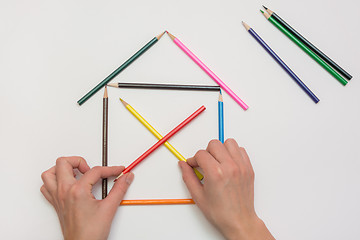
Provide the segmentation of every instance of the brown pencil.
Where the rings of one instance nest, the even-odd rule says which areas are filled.
[[[165,205],[184,204],[195,204],[195,202],[191,199],[142,199],[140,200],[122,200],[120,204],[121,205]]]
[[[108,151],[107,147],[108,143],[108,99],[107,88],[105,85],[105,89],[103,99],[103,133],[102,138],[103,142],[102,147],[102,166],[107,166],[108,164],[107,157],[108,159]],[[102,180],[102,199],[106,198],[107,194],[107,178],[103,179]]]

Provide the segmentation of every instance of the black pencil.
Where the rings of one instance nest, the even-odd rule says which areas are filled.
[[[220,91],[220,87],[218,86],[197,85],[187,85],[167,84],[159,84],[139,83],[111,83],[106,86],[109,86],[119,88],[131,88],[152,89],[173,90],[181,90],[200,91]]]
[[[272,17],[280,24],[302,42],[316,54],[332,67],[346,78],[349,80],[353,77],[325,54],[299,33],[294,29],[287,23],[278,15],[276,13],[264,6],[263,6],[265,9],[270,15]]]
[[[103,100],[103,124],[102,147],[102,166],[108,166],[108,140],[108,99],[107,88],[105,85],[105,88]],[[102,199],[106,198],[107,194],[107,178],[103,179],[102,180]]]

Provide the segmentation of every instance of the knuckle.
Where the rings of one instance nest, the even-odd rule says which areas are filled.
[[[237,144],[235,139],[233,138],[229,138],[225,140],[224,144],[228,145],[232,145]]]
[[[49,172],[48,171],[44,171],[41,175],[42,180],[44,181],[48,178]]]
[[[209,142],[208,147],[211,148],[215,148],[221,145],[221,142],[220,141],[216,139],[213,139]]]
[[[202,158],[206,155],[207,155],[207,151],[205,150],[198,150],[195,155],[196,160],[197,159]]]
[[[66,158],[64,157],[60,157],[56,159],[56,164],[60,164],[64,162],[65,160],[66,162]]]
[[[40,189],[41,193],[43,193],[43,195],[46,191],[46,189],[44,185],[42,185]]]
[[[80,199],[83,194],[83,188],[81,186],[77,185],[73,185],[69,191],[70,195],[73,199]]]
[[[218,181],[222,179],[223,177],[224,179],[224,173],[221,167],[220,166],[216,166],[215,168],[214,166],[214,170],[211,175],[214,180]]]
[[[246,153],[246,151],[244,147],[240,147],[240,151]]]
[[[103,167],[97,166],[96,166],[92,168],[92,171],[96,173],[101,172],[102,168]]]
[[[240,168],[235,164],[231,164],[229,167],[229,175],[232,177],[238,177],[243,174],[242,173],[242,172]]]

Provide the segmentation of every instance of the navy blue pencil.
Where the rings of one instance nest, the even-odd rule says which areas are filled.
[[[257,34],[257,33],[244,22],[242,22],[247,31],[256,39],[271,56],[279,63],[282,67],[295,81],[302,89],[315,103],[319,103],[319,100],[316,96],[300,79],[281,59],[280,58]]]

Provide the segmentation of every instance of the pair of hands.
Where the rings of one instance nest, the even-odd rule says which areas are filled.
[[[248,156],[244,148],[240,148],[234,139],[229,139],[223,144],[217,140],[211,140],[206,150],[201,150],[186,162],[179,162],[184,181],[190,192],[192,197],[207,219],[228,239],[274,239],[261,219],[257,217],[254,207],[254,173]],[[65,239],[106,239],[110,231],[112,221],[118,207],[134,177],[133,173],[127,173],[116,182],[106,198],[102,200],[96,200],[91,192],[93,185],[102,178],[117,176],[123,171],[124,167],[95,167],[90,169],[85,160],[80,157],[64,157],[57,160],[56,165],[42,174],[44,184],[40,189],[45,197],[54,207],[57,212]],[[199,167],[203,169],[204,175],[203,185],[197,178],[191,167]],[[78,181],[75,177],[74,171],[76,167],[83,175]]]

